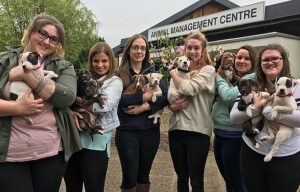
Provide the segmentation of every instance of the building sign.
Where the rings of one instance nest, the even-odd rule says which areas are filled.
[[[264,20],[265,14],[265,6],[264,2],[257,3],[247,6],[232,9],[205,16],[168,25],[151,29],[148,30],[148,41],[156,41],[157,39],[166,35],[171,38],[172,37],[176,37],[190,34],[190,33],[198,31],[203,31],[201,32],[212,30],[240,25],[244,25],[244,24],[256,22]]]

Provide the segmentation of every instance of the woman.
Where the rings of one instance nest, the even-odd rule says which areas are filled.
[[[62,177],[64,173],[66,162],[73,152],[80,150],[81,146],[78,134],[70,112],[68,108],[75,101],[76,89],[76,78],[74,69],[72,64],[62,58],[63,54],[64,38],[64,29],[62,24],[55,17],[44,14],[40,14],[35,17],[29,25],[22,38],[22,47],[17,48],[0,54],[0,66],[3,66],[0,75],[1,94],[0,105],[1,110],[0,117],[0,138],[1,142],[0,147],[0,181],[1,191],[7,192],[16,191],[43,191],[48,192],[58,191],[60,186]],[[17,59],[22,52],[37,52],[41,54],[41,67],[37,70],[25,72]],[[18,101],[9,101],[10,82],[20,80],[26,82],[32,90],[28,90],[24,96]],[[43,74],[42,69],[53,71],[59,76],[53,80],[45,78]],[[25,119],[20,115],[29,115],[32,120],[32,124],[26,124]],[[30,92],[34,93],[36,100],[29,100]]]
[[[163,108],[168,104],[167,99],[167,90],[163,80],[161,80],[159,85],[163,92],[162,96],[158,97],[156,102],[153,103],[151,100],[153,92],[151,88],[133,93],[123,93],[120,100],[118,113],[120,121],[120,125],[116,131],[115,140],[122,168],[122,172],[123,176],[122,180],[121,191],[136,191],[145,192],[150,190],[150,181],[149,176],[153,160],[157,152],[160,140],[160,123],[154,124],[153,119],[149,119],[148,116]],[[149,46],[145,37],[141,35],[133,35],[127,42],[124,48],[121,63],[119,70],[119,75],[123,81],[124,89],[125,91],[133,82],[133,77],[134,75],[151,73],[153,68],[149,63]]]
[[[239,162],[240,148],[242,139],[241,139],[243,131],[241,124],[235,124],[231,123],[230,118],[230,110],[236,99],[239,94],[238,86],[238,81],[233,84],[235,86],[229,86],[227,82],[217,73],[216,76],[217,98],[216,102],[213,107],[212,114],[214,125],[214,131],[213,129],[215,135],[213,144],[215,160],[216,160],[218,168],[225,181],[226,185],[226,189],[228,192],[235,191],[239,191],[241,192],[246,191],[245,185],[240,172],[240,166]],[[248,45],[244,45],[238,49],[236,57],[234,66],[238,79],[243,77],[248,74],[253,73],[255,68],[256,51],[253,47]]]
[[[81,132],[80,135],[81,141],[83,148],[82,150],[72,155],[67,165],[65,176],[66,190],[72,192],[81,192],[84,184],[85,186],[85,191],[90,192],[103,192],[104,190],[105,179],[108,166],[108,162],[110,155],[110,148],[113,129],[119,126],[119,120],[117,114],[117,108],[123,88],[122,82],[120,78],[114,75],[115,71],[114,55],[112,50],[108,44],[99,42],[95,44],[92,48],[89,54],[89,68],[95,75],[99,81],[104,82],[99,91],[99,92],[107,96],[107,100],[105,100],[105,104],[102,108],[98,102],[93,103],[92,105],[88,107],[90,112],[98,113],[96,123],[104,127],[104,135],[97,134],[91,135],[87,132]],[[76,125],[80,131],[80,127],[77,119],[83,117],[79,114],[74,112]],[[79,97],[77,103],[82,105]]]
[[[264,191],[281,192],[296,192],[300,183],[300,125],[300,88],[299,84],[293,89],[292,97],[294,97],[297,102],[298,108],[293,114],[279,114],[273,121],[295,128],[294,131],[290,139],[287,140],[280,146],[278,151],[270,162],[266,163],[264,160],[265,155],[270,151],[273,141],[262,142],[261,139],[264,136],[269,134],[267,129],[272,112],[272,106],[269,104],[262,109],[260,109],[259,103],[261,98],[256,96],[256,93],[251,108],[253,114],[258,114],[261,110],[264,117],[264,123],[262,131],[255,137],[256,142],[258,142],[260,146],[258,149],[253,147],[253,145],[249,138],[243,134],[243,141],[241,145],[240,160],[241,170],[248,192],[260,192]],[[268,90],[272,95],[275,91],[275,79],[282,76],[291,77],[288,55],[284,48],[280,45],[276,44],[271,44],[262,48],[258,58],[258,64],[255,77],[257,91],[263,91]],[[230,117],[233,123],[240,124],[250,119],[244,111],[238,111],[237,106],[238,102],[236,102],[230,114]]]
[[[192,60],[190,68],[194,74],[191,79],[183,79],[176,74],[175,70],[170,70],[169,72],[173,81],[179,92],[184,98],[176,100],[170,105],[170,108],[173,112],[169,122],[169,143],[170,151],[177,177],[177,191],[188,192],[189,190],[189,178],[191,181],[191,186],[193,191],[204,191],[204,169],[209,149],[211,132],[213,124],[210,116],[215,90],[215,70],[207,50],[207,41],[204,35],[199,31],[188,36],[185,42],[185,54]],[[170,69],[174,67],[170,66]]]

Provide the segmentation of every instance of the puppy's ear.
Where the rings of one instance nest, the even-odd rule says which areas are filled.
[[[248,79],[249,82],[252,87],[255,86],[255,81],[252,79]]]
[[[150,73],[149,72],[148,74],[144,75],[149,81],[151,77]]]

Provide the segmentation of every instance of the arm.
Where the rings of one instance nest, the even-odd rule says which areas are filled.
[[[214,93],[215,91],[215,70],[213,66],[208,65],[204,67],[190,79],[182,79],[178,90],[179,94],[186,96],[193,96],[197,95],[200,91],[209,91]]]
[[[237,86],[233,87],[230,87],[224,79],[219,75],[217,75],[216,79],[216,83],[218,94],[218,96],[222,98],[223,101],[229,103],[233,103],[236,99],[239,94],[239,91]]]
[[[36,100],[32,100],[30,97],[31,92],[30,88],[19,100],[15,101],[9,101],[1,99],[0,100],[0,117],[6,116],[25,115],[30,115],[35,114],[41,112],[43,107],[44,107],[43,100],[40,98]]]
[[[96,101],[93,105],[93,112],[96,113],[104,113],[110,111],[117,105],[118,105],[119,101],[120,100],[123,88],[123,84],[121,80],[118,78],[116,78],[111,81],[107,87],[101,91],[101,94],[103,94],[107,96],[107,99],[103,108],[101,108],[99,103],[97,102]]]

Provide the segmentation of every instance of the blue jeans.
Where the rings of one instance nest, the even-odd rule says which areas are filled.
[[[296,192],[300,184],[300,151],[295,154],[283,157],[273,157],[271,161],[267,163],[263,161],[265,156],[254,151],[250,148],[242,141],[240,156],[241,172],[245,181],[245,183],[249,192]]]
[[[177,175],[177,192],[189,192],[189,178],[191,182],[192,192],[204,192],[204,173],[206,161],[208,155],[210,142],[209,136],[199,133],[188,131],[183,131],[175,130],[169,132],[169,143],[170,151],[175,171]]]
[[[115,136],[115,141],[121,164],[122,170],[122,182],[121,189],[129,189],[137,185],[137,183],[142,184],[150,184],[150,178],[149,178],[151,167],[159,146],[160,138],[160,131],[157,127],[152,129],[138,130],[121,130],[117,129]]]
[[[239,155],[240,157],[240,149],[242,138],[229,138],[221,137],[216,135],[214,139],[214,145],[213,143],[214,150],[214,154],[217,165],[220,172],[224,179],[226,184],[226,188],[227,192],[247,192],[246,187],[242,178],[240,170]]]

